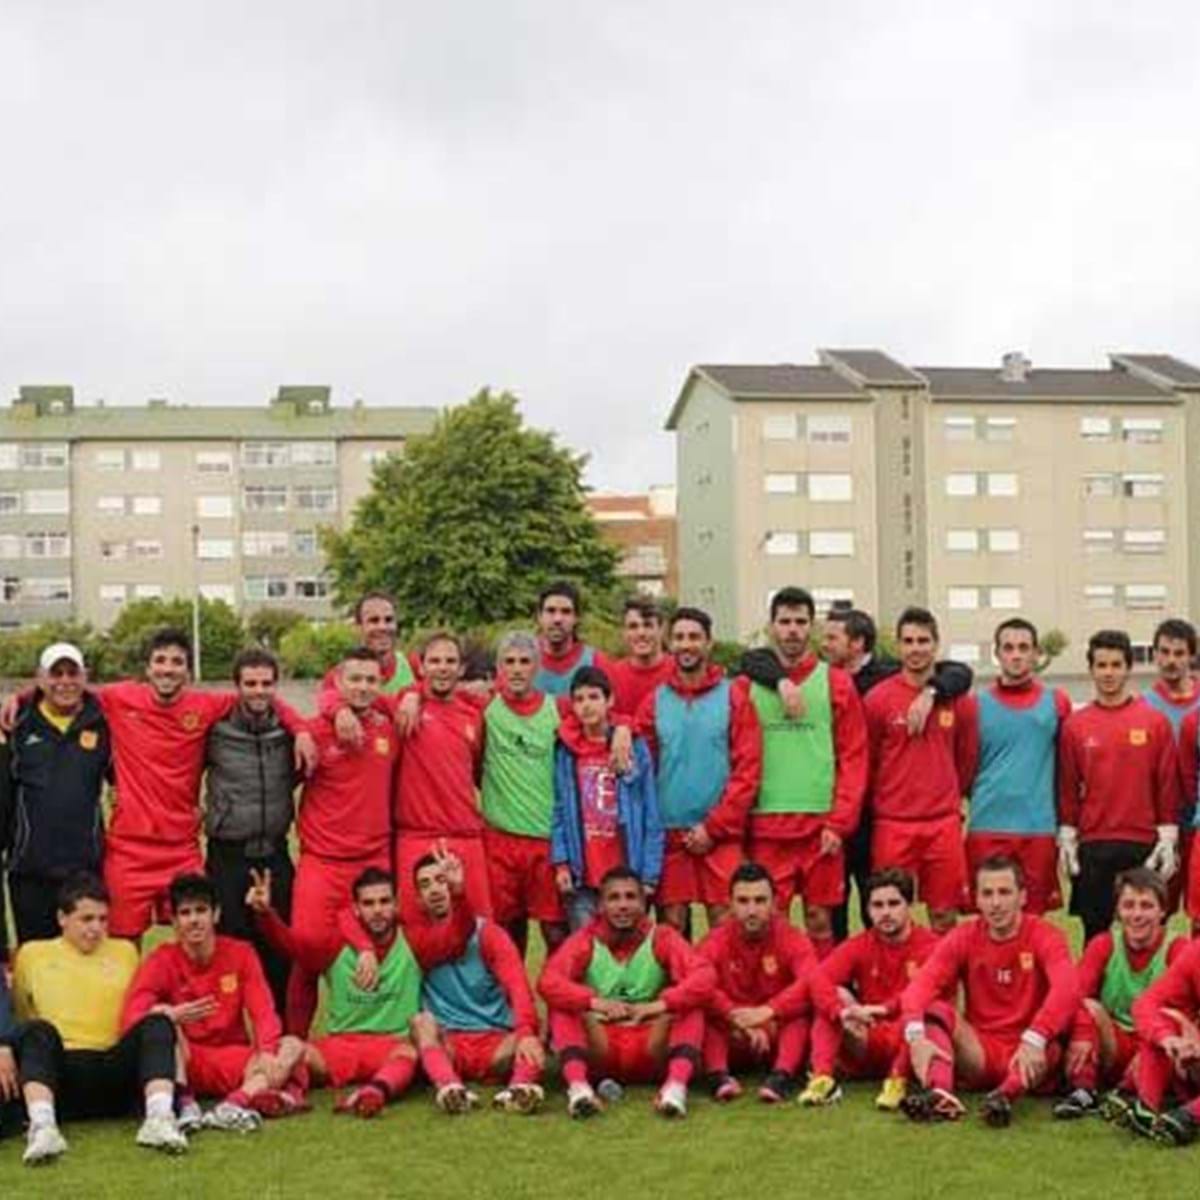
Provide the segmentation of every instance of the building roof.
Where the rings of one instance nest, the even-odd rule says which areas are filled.
[[[1176,357],[1162,354],[1123,354],[1110,355],[1113,366],[1119,369],[1124,368],[1145,374],[1167,386],[1187,388],[1200,388],[1200,369]]]
[[[778,364],[774,365],[702,365],[694,368],[735,398],[780,397],[838,397],[858,394],[860,389],[826,365],[817,365]]]
[[[1172,399],[1169,392],[1128,371],[1120,370],[1064,369],[1030,369],[1019,379],[1006,379],[997,368],[968,368],[916,367],[916,371],[927,381],[931,399],[938,400],[1110,400],[1168,402]]]
[[[874,387],[923,387],[923,380],[911,370],[881,351],[871,349],[859,350],[820,349],[819,356],[822,362],[832,366],[861,386]]]

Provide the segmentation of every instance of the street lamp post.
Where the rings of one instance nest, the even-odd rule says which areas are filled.
[[[192,631],[194,679],[198,682],[202,679],[201,662],[200,607],[199,564],[198,546],[200,527],[194,523],[191,527],[193,555]]]

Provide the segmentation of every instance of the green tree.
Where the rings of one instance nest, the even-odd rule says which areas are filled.
[[[295,625],[282,637],[279,647],[279,656],[286,674],[294,678],[316,678],[324,675],[327,670],[339,662],[344,654],[355,646],[359,640],[356,631],[348,625],[336,624],[319,625],[306,621]]]
[[[115,671],[123,675],[141,676],[144,669],[146,646],[150,637],[157,629],[167,626],[178,628],[192,636],[192,605],[190,600],[181,597],[169,600],[157,599],[138,600],[124,606],[108,633]],[[201,664],[203,679],[229,679],[234,658],[246,642],[246,635],[237,613],[223,601],[200,599]]]
[[[411,438],[402,457],[390,457],[376,468],[371,491],[359,504],[347,530],[322,532],[337,600],[348,606],[365,590],[382,587],[397,596],[401,624],[408,629],[446,624],[462,630],[532,616],[539,587],[554,578],[568,578],[582,587],[592,607],[607,608],[614,593],[617,551],[603,541],[584,500],[582,474],[587,458],[558,445],[553,434],[525,427],[514,396],[482,391],[465,404],[445,411],[429,435]]]
[[[251,641],[273,651],[278,651],[285,635],[294,627],[307,621],[305,615],[293,609],[266,607],[257,610],[246,618],[246,632]]]
[[[1041,656],[1037,669],[1039,673],[1044,672],[1054,660],[1064,652],[1069,644],[1069,639],[1063,631],[1057,628],[1052,628],[1043,633],[1040,639]]]

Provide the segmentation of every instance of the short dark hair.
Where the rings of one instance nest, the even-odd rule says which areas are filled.
[[[391,872],[377,866],[372,866],[366,868],[356,876],[352,884],[352,895],[356,901],[361,891],[368,887],[386,884],[395,892],[396,888],[394,876]]]
[[[710,615],[699,607],[681,606],[673,613],[668,628],[673,631],[676,624],[682,620],[689,620],[700,625],[704,631],[706,637],[711,638],[712,634],[712,620]]]
[[[1197,635],[1195,627],[1189,622],[1180,618],[1168,618],[1160,623],[1155,631],[1152,642],[1152,648],[1157,649],[1160,638],[1184,641],[1187,646],[1189,655],[1193,657],[1197,654]]]
[[[769,607],[769,620],[774,621],[780,608],[806,608],[809,614],[810,620],[815,616],[815,604],[811,593],[806,589],[796,586],[787,586],[780,589],[773,594]]]
[[[836,622],[842,625],[849,640],[862,640],[864,654],[873,653],[877,639],[877,630],[874,620],[866,613],[860,610],[849,608],[845,609],[833,608],[826,617],[826,623]]]
[[[56,901],[58,911],[70,915],[82,900],[89,900],[107,905],[111,903],[110,892],[101,878],[93,872],[79,871],[68,876],[58,889]]]
[[[994,872],[1011,871],[1019,889],[1025,886],[1025,872],[1019,860],[1009,855],[1001,854],[994,854],[986,857],[977,865],[974,874],[976,882],[981,874],[985,872]]]
[[[464,645],[462,654],[463,664],[462,678],[464,682],[493,680],[496,674],[496,656],[488,646],[475,642],[470,642]]]
[[[144,658],[147,664],[157,650],[173,647],[183,649],[187,665],[190,671],[193,662],[191,641],[187,633],[176,627],[161,627],[153,632],[146,642]]]
[[[541,611],[547,599],[554,595],[569,599],[572,603],[576,615],[580,615],[582,610],[580,594],[576,586],[568,581],[558,580],[546,585],[539,591],[537,609]]]
[[[773,893],[775,889],[773,879],[768,869],[760,863],[753,861],[745,861],[738,866],[733,873],[730,880],[730,894],[738,883],[757,883],[766,882]]]
[[[1012,617],[1004,620],[996,628],[994,634],[994,645],[998,647],[1003,633],[1008,630],[1021,631],[1029,633],[1035,648],[1039,645],[1038,631],[1033,623],[1023,617]]]
[[[446,629],[438,629],[429,634],[422,642],[420,654],[423,659],[433,645],[440,643],[452,644],[457,650],[460,660],[465,658],[463,643],[457,635]]]
[[[373,661],[382,667],[381,657],[377,652],[364,645],[359,645],[351,648],[342,654],[339,665],[349,662]]]
[[[928,630],[936,642],[940,637],[937,620],[929,609],[918,606],[908,606],[901,612],[896,624],[896,637],[900,638],[902,628],[906,625],[914,625]]]
[[[353,620],[357,623],[361,622],[363,608],[367,602],[374,600],[382,600],[390,604],[394,612],[398,612],[398,605],[395,596],[386,590],[374,589],[366,592],[358,599],[353,610]]]
[[[1121,892],[1127,888],[1138,891],[1147,891],[1154,894],[1164,912],[1164,919],[1168,914],[1168,900],[1169,892],[1167,883],[1156,871],[1143,865],[1119,871],[1114,880],[1113,895],[1115,899],[1119,899]]]
[[[889,867],[873,873],[865,880],[864,891],[868,903],[872,894],[876,890],[889,887],[895,888],[910,906],[915,898],[915,883],[913,875],[906,870],[896,867]]]
[[[629,596],[624,600],[622,610],[622,617],[626,616],[631,612],[637,612],[644,620],[651,620],[661,623],[663,618],[662,610],[656,601],[645,596]]]
[[[1093,666],[1096,652],[1100,650],[1115,650],[1121,653],[1127,667],[1132,667],[1133,661],[1133,651],[1131,642],[1127,632],[1116,630],[1102,630],[1093,634],[1089,639],[1087,647],[1086,659],[1089,668]]]
[[[610,883],[621,881],[633,881],[640,884],[641,880],[637,872],[627,865],[618,865],[607,870],[600,880],[599,889],[602,893]]]
[[[168,899],[171,910],[175,911],[187,901],[199,901],[207,903],[214,910],[219,907],[219,896],[213,881],[206,875],[195,872],[187,872],[176,875],[171,881],[168,888]]]
[[[587,687],[595,687],[602,691],[606,698],[612,698],[612,686],[608,674],[602,669],[592,665],[586,665],[577,669],[571,680],[570,687],[570,694],[572,698],[581,689]]]
[[[241,673],[244,669],[262,667],[271,669],[275,680],[279,680],[279,663],[273,654],[261,647],[249,647],[239,652],[233,661],[232,672],[232,679],[235,684],[240,684]]]

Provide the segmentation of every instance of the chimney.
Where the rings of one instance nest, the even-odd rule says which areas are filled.
[[[1024,383],[1032,366],[1031,361],[1020,351],[1010,351],[1002,355],[1001,379],[1008,383]]]

